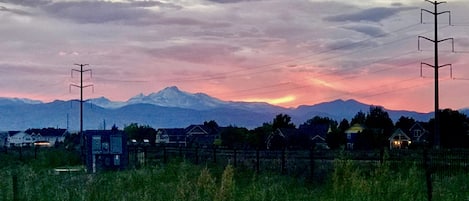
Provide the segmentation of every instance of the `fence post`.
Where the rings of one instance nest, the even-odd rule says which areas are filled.
[[[198,145],[196,145],[195,150],[195,163],[197,166],[199,161],[198,152]]]
[[[18,189],[18,178],[17,173],[13,173],[12,179],[13,195],[13,201],[18,201],[19,199],[18,194],[19,196]]]
[[[22,161],[23,160],[22,147],[21,145],[19,148],[19,160]]]
[[[311,178],[314,178],[315,160],[314,162],[314,149],[312,148],[310,148],[310,174]]]
[[[168,159],[167,158],[167,152],[166,147],[167,146],[163,145],[163,161],[166,165]]]
[[[282,148],[281,155],[281,174],[285,174],[286,170],[286,153],[285,149],[286,151],[285,147],[283,150]]]
[[[234,159],[233,163],[234,167],[237,167],[237,150],[235,147],[233,150],[233,161]]]
[[[256,152],[256,171],[255,169],[256,173],[259,173],[260,157],[259,150],[257,147]]]
[[[428,201],[432,201],[432,191],[433,191],[431,170],[429,157],[427,148],[424,148],[423,156],[424,160],[423,159],[424,165],[426,179],[427,191],[427,199]]]
[[[213,147],[213,160],[216,165],[217,162],[216,155],[217,151],[216,153],[216,147]]]
[[[380,160],[379,158],[380,161],[381,166],[382,165],[384,161],[384,147],[381,147],[380,152]]]

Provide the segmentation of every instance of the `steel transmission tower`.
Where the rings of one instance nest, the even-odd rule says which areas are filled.
[[[80,83],[79,85],[75,84],[70,84],[70,92],[72,86],[80,89],[80,131],[79,135],[80,137],[80,141],[81,153],[84,160],[84,142],[85,142],[83,130],[83,102],[84,104],[83,95],[83,89],[89,87],[93,87],[93,85],[91,84],[87,85],[83,85],[83,73],[88,72],[90,72],[90,77],[92,77],[92,70],[90,69],[83,69],[84,66],[88,66],[88,64],[75,64],[75,65],[80,67],[80,69],[72,69],[71,72],[71,77],[73,77],[73,72],[77,72],[80,73]]]
[[[418,36],[418,48],[420,51],[420,39],[424,39],[434,43],[434,63],[433,65],[423,62],[421,64],[421,77],[422,75],[422,66],[425,65],[434,68],[434,81],[435,87],[434,85],[435,90],[434,95],[434,105],[435,109],[434,113],[435,125],[434,129],[435,129],[433,138],[434,148],[439,149],[440,145],[440,129],[439,106],[439,68],[449,66],[452,68],[451,64],[439,65],[438,54],[439,53],[438,48],[439,43],[444,41],[451,40],[452,42],[452,51],[454,52],[454,38],[447,38],[439,40],[438,37],[438,17],[440,14],[449,13],[449,25],[451,25],[451,12],[449,11],[438,12],[438,5],[445,3],[444,1],[440,2],[436,1],[424,0],[434,5],[434,12],[426,9],[421,9],[421,23],[423,23],[423,12],[429,13],[434,16],[434,38],[432,39],[422,36]],[[452,69],[451,71],[451,77],[452,75]]]

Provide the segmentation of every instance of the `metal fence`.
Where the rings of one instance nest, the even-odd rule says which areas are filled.
[[[190,147],[171,147],[161,146],[149,147],[133,147],[129,148],[129,158],[132,166],[138,166],[148,164],[166,163],[170,160],[175,159],[183,159],[196,164],[215,164],[223,166],[230,164],[238,168],[250,169],[257,172],[269,171],[296,176],[302,176],[310,178],[314,180],[322,180],[332,173],[334,168],[334,161],[338,159],[351,160],[365,166],[374,166],[386,162],[396,168],[400,165],[405,164],[414,164],[430,174],[436,179],[462,173],[466,174],[469,173],[469,150],[384,150],[369,150],[365,151],[349,150],[351,151],[343,150],[339,151],[335,150],[264,150],[242,149],[212,148]]]

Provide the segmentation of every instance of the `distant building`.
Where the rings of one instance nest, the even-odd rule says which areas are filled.
[[[275,131],[267,137],[266,141],[267,149],[281,149],[285,148],[294,149],[309,149],[313,147],[316,149],[329,149],[326,140],[327,134],[331,132],[330,126],[326,124],[315,124],[313,125],[301,125],[298,129],[294,128],[280,128]]]
[[[410,137],[405,134],[406,133],[399,128],[397,129],[396,129],[394,133],[388,138],[389,142],[389,148],[392,149],[408,149],[410,145],[412,142]]]
[[[55,146],[59,144],[57,143],[63,143],[68,132],[66,129],[47,128],[44,128],[40,129],[29,129],[24,132],[28,134],[33,138],[34,143],[43,146]]]
[[[2,148],[7,147],[7,143],[9,135],[8,132],[0,132],[0,148]]]
[[[346,136],[346,149],[353,150],[354,148],[355,142],[356,144],[358,134],[362,133],[365,129],[364,126],[363,126],[359,124],[354,124],[348,129],[344,132]]]
[[[168,146],[184,147],[193,146],[210,147],[214,145],[216,139],[218,139],[221,131],[224,128],[218,127],[213,128],[205,125],[191,125],[185,128],[161,128],[157,130],[155,141],[155,144],[164,144]]]
[[[10,147],[22,147],[33,146],[34,141],[33,137],[29,134],[24,132],[18,131],[9,131],[9,136],[7,139],[7,146]]]

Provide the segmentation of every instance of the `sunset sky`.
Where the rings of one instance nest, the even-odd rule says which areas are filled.
[[[423,0],[367,0],[363,1],[335,0],[166,0],[152,1],[124,0],[116,1],[54,0],[0,0],[0,97],[21,97],[48,102],[57,99],[66,100],[79,98],[79,89],[73,88],[69,92],[69,84],[78,82],[78,73],[71,74],[71,69],[79,67],[73,64],[89,64],[85,69],[92,69],[93,77],[85,76],[87,84],[94,84],[94,91],[85,88],[85,99],[103,96],[115,101],[125,101],[139,93],[148,94],[172,85],[190,93],[201,92],[222,100],[243,101],[261,101],[287,107],[294,107],[341,99],[354,99],[368,104],[381,105],[389,109],[401,109],[428,112],[434,109],[434,91],[433,68],[423,67],[423,77],[420,76],[420,62],[433,63],[433,43],[420,39],[422,51],[418,51],[418,35],[433,38],[433,15],[423,12],[423,25],[420,21],[421,8],[433,10],[433,5]],[[451,53],[451,41],[440,42],[440,65],[452,63],[453,80],[448,66],[440,69],[440,108],[459,109],[469,107],[469,0],[447,0],[446,4],[440,4],[439,11],[451,11],[452,26],[448,25],[449,14],[439,15],[439,39],[454,37],[455,52]]]

